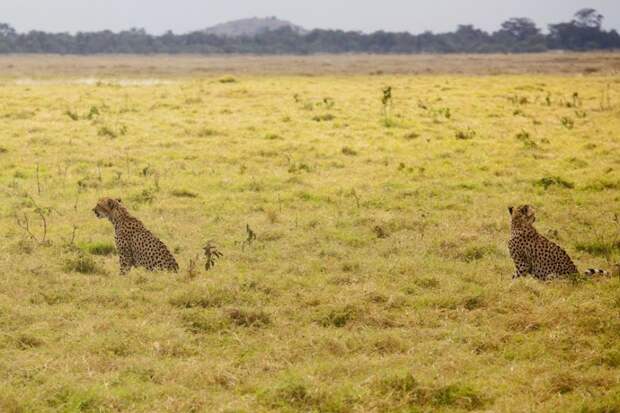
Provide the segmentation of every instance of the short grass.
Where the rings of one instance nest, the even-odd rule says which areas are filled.
[[[529,278],[511,281],[513,268],[505,246],[509,232],[508,205],[530,203],[537,209],[539,230],[564,246],[580,266],[609,268],[620,259],[620,77],[564,76],[220,76],[141,81],[106,80],[87,83],[64,78],[22,82],[7,78],[0,83],[0,192],[0,412],[60,411],[204,412],[311,411],[320,412],[533,411],[620,412],[620,279],[612,278],[543,283]],[[91,213],[97,199],[103,196],[117,197],[174,251],[182,268],[178,274],[134,272],[119,277],[112,225]],[[225,253],[223,259],[208,273],[196,258],[209,239]],[[392,105],[385,113],[381,104],[382,88],[392,86]],[[248,226],[257,238],[248,242]]]

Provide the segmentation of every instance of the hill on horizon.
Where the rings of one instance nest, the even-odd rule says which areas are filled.
[[[266,17],[264,18],[255,17],[251,18],[240,19],[218,24],[204,30],[206,33],[229,37],[254,36],[267,31],[277,30],[284,27],[289,27],[294,31],[303,34],[307,32],[307,30],[300,26],[294,24],[288,21],[279,19],[275,17]]]

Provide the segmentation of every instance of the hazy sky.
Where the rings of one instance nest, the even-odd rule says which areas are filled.
[[[427,1],[405,0],[168,0],[0,0],[0,21],[13,25],[18,31],[41,30],[57,32],[64,31],[70,32],[109,29],[116,31],[136,27],[141,27],[152,33],[161,33],[169,29],[177,33],[201,29],[218,23],[240,18],[274,16],[291,21],[307,28],[324,28],[369,31],[379,30],[421,32],[429,29],[436,32],[453,30],[458,24],[471,24],[489,31],[496,30],[501,22],[511,17],[531,17],[543,28],[549,23],[569,20],[576,10],[586,7],[595,8],[605,16],[605,27],[620,30],[620,0],[439,0]]]

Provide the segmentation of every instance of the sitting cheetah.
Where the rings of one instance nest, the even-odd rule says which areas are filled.
[[[136,218],[131,216],[119,199],[101,198],[93,210],[97,218],[108,218],[114,226],[116,246],[119,254],[121,274],[125,274],[133,267],[141,266],[150,271],[159,270],[165,270],[177,272],[179,268],[177,262],[164,243],[155,236]]]
[[[528,273],[539,279],[546,279],[565,275],[578,274],[578,270],[569,256],[563,249],[537,232],[533,225],[535,221],[534,209],[528,205],[523,205],[516,208],[510,207],[508,209],[511,216],[511,235],[508,245],[510,254],[517,268],[512,279],[524,276]],[[596,269],[590,269],[584,273],[588,275],[599,274],[609,274],[605,271]]]

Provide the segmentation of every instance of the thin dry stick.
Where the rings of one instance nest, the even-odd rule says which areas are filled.
[[[249,226],[249,224],[246,224],[246,228],[247,238],[242,244],[242,252],[244,249],[246,244],[251,247],[251,243],[257,238],[256,234]]]
[[[16,220],[18,226],[24,230],[31,238],[31,239],[36,240],[36,238],[34,234],[30,231],[29,222],[27,215],[24,212],[24,218],[22,221],[17,213],[15,216]]]
[[[73,246],[75,241],[75,237],[77,230],[77,226],[73,224],[72,233],[71,239],[69,245]]]
[[[44,215],[41,211],[37,211],[42,221],[43,227],[43,234],[41,240],[38,240],[30,228],[28,216],[24,213],[23,221],[16,213],[16,221],[17,225],[25,231],[30,237],[32,239],[44,245],[48,241],[46,240],[47,232],[47,223]]]
[[[38,195],[42,194],[41,193],[41,188],[39,174],[39,169],[40,167],[38,162],[36,165],[36,173],[37,191]]]
[[[41,243],[45,243],[46,242],[47,228],[47,224],[45,216],[42,210],[41,209],[37,209],[36,211],[39,215],[42,221],[43,225],[43,234],[42,238]]]

